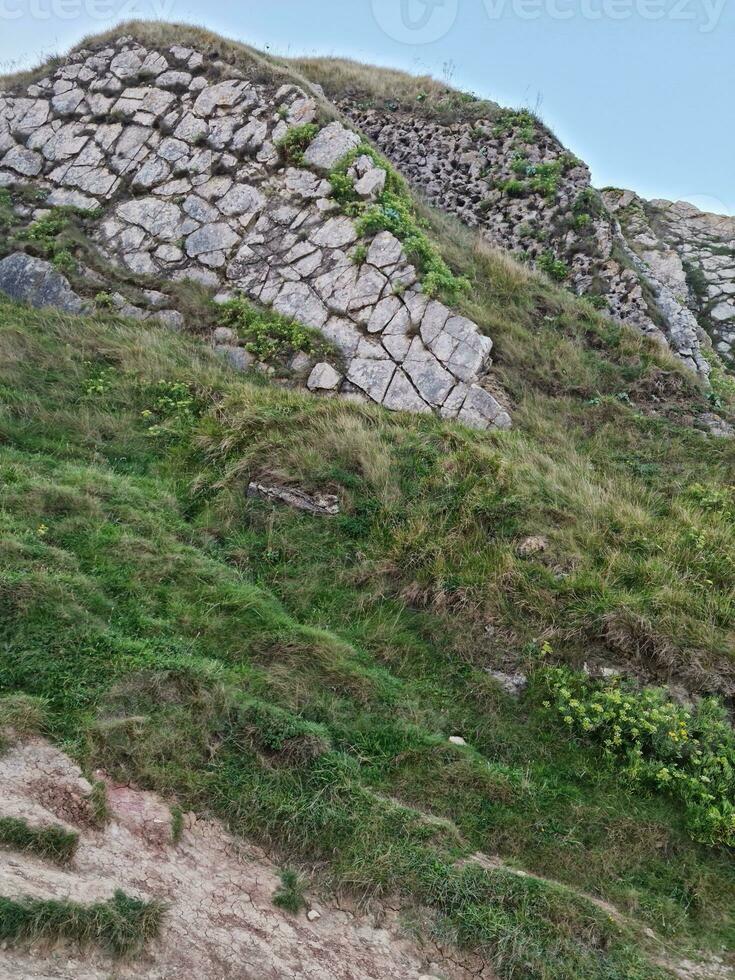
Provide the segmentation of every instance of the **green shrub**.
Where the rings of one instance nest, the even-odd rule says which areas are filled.
[[[527,186],[524,182],[517,179],[509,179],[500,185],[499,189],[508,197],[521,197],[525,195],[527,191]]]
[[[441,295],[450,300],[468,287],[468,280],[454,275],[436,247],[422,228],[416,215],[410,198],[392,191],[385,191],[378,202],[366,208],[356,224],[359,236],[371,236],[383,231],[389,231],[402,242],[408,258],[416,264],[422,274],[423,290],[429,296]]]
[[[557,259],[553,252],[549,250],[536,260],[537,267],[549,276],[553,281],[562,282],[567,279],[569,272],[569,268],[563,260]]]
[[[543,195],[551,201],[557,197],[559,180],[562,172],[563,161],[557,159],[556,161],[539,164],[529,169],[530,185],[532,191]]]
[[[464,278],[455,276],[426,232],[416,212],[415,206],[405,183],[388,162],[369,144],[364,143],[351,151],[340,161],[329,176],[335,198],[345,213],[357,219],[357,232],[362,237],[370,237],[382,231],[389,231],[403,243],[408,259],[415,263],[421,276],[424,291],[429,295],[441,295],[449,301],[456,299],[457,295],[469,286]],[[348,171],[359,156],[367,156],[387,173],[384,191],[375,203],[366,204],[358,200]],[[359,245],[355,252],[355,261],[363,254]]]
[[[359,198],[354,190],[354,181],[348,174],[340,171],[334,171],[329,176],[329,180],[332,186],[334,198],[344,209]]]
[[[146,395],[148,406],[140,413],[151,436],[172,435],[180,435],[191,427],[205,409],[208,403],[206,399],[198,394],[193,385],[187,382],[162,379],[149,385]]]
[[[328,351],[328,346],[318,332],[272,310],[259,308],[244,298],[237,297],[219,306],[218,324],[232,328],[244,343],[245,348],[260,361],[267,362],[275,360],[283,361],[297,352],[315,354]]]
[[[694,840],[709,844],[735,845],[735,735],[724,710],[714,699],[704,699],[693,709],[672,702],[666,691],[652,688],[638,689],[617,681],[607,684],[596,683],[564,668],[550,668],[543,674],[551,698],[545,703],[578,736],[601,744],[609,757],[622,766],[628,778],[667,791],[685,804],[689,830]]]
[[[284,137],[277,142],[277,146],[286,161],[291,164],[297,166],[303,163],[304,153],[319,132],[319,126],[315,124],[304,124],[290,129]]]

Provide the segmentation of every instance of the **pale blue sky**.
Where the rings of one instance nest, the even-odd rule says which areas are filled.
[[[595,184],[629,187],[646,196],[689,200],[707,209],[735,214],[735,0],[274,0],[0,0],[0,64],[3,70],[67,49],[86,33],[106,29],[122,18],[145,16],[194,23],[281,54],[332,54],[443,76],[447,63],[453,84],[510,106],[535,106],[564,143],[591,165]]]

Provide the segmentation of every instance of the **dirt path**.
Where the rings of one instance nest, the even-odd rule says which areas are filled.
[[[384,909],[380,922],[323,903],[311,907],[320,917],[311,922],[305,913],[292,917],[273,906],[272,896],[279,884],[278,870],[260,850],[235,840],[216,822],[187,815],[180,843],[171,843],[171,812],[156,795],[110,785],[108,796],[112,818],[102,832],[90,826],[89,784],[69,758],[41,739],[16,746],[0,759],[0,815],[22,817],[33,825],[64,824],[80,834],[80,845],[72,866],[63,869],[32,856],[0,848],[0,896],[17,897],[69,898],[83,903],[108,899],[118,887],[136,897],[165,899],[169,906],[161,936],[135,961],[116,964],[93,948],[82,952],[64,943],[52,949],[0,949],[0,980],[102,980],[132,978],[143,980],[369,980],[468,980],[472,977],[493,980],[492,971],[478,964],[457,965],[437,946],[420,947],[402,931],[397,913]]]

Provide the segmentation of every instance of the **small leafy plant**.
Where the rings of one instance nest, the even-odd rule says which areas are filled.
[[[149,407],[143,410],[142,417],[148,425],[148,433],[152,436],[177,433],[188,429],[200,416],[205,404],[204,398],[199,398],[192,385],[186,382],[161,379],[151,385],[148,394],[150,402]]]
[[[537,267],[547,275],[554,281],[559,282],[565,281],[568,277],[570,271],[568,266],[564,261],[557,258],[552,251],[548,250],[536,260]]]
[[[308,123],[300,126],[293,127],[278,141],[277,145],[287,163],[298,166],[303,163],[304,153],[319,131],[319,125]]]
[[[283,361],[294,354],[300,352],[311,354],[327,351],[327,345],[318,332],[272,310],[260,309],[243,297],[237,297],[219,306],[219,324],[231,328],[244,343],[245,348],[260,361],[269,362],[274,360]]]
[[[305,885],[300,875],[293,870],[287,869],[281,872],[281,884],[273,896],[273,904],[278,907],[294,915],[301,911],[307,904],[304,895]]]

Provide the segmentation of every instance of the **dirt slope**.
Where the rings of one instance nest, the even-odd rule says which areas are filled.
[[[108,899],[118,887],[137,897],[162,899],[169,904],[162,935],[139,961],[115,964],[96,950],[79,951],[65,945],[53,949],[3,950],[0,954],[0,980],[48,980],[105,980],[110,977],[157,980],[216,980],[394,980],[492,978],[488,968],[465,969],[445,959],[438,947],[421,949],[404,934],[396,914],[387,908],[370,917],[318,902],[310,907],[321,916],[311,923],[305,912],[294,918],[273,906],[272,897],[279,884],[278,869],[260,850],[232,839],[217,822],[186,816],[184,834],[176,846],[171,841],[171,812],[157,795],[111,785],[107,789],[112,818],[103,832],[90,826],[87,798],[91,787],[68,757],[43,741],[37,739],[16,748],[0,759],[0,785],[4,786],[0,814],[20,817],[35,825],[63,823],[80,833],[80,846],[70,869],[60,868],[29,855],[0,850],[0,895],[66,898],[85,903]]]

